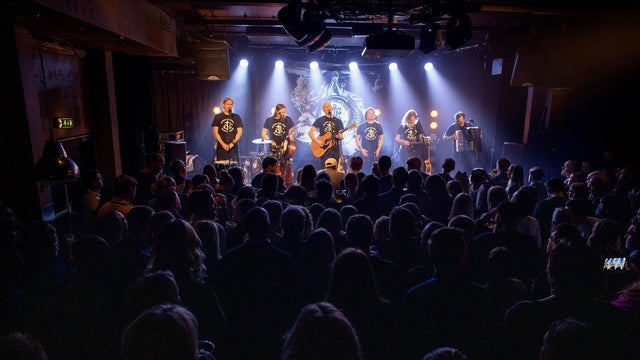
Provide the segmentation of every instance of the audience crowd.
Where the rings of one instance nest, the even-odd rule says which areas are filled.
[[[355,158],[340,180],[310,163],[299,169],[294,183],[286,187],[275,166],[266,162],[261,173],[251,178],[240,168],[207,166],[203,173],[187,176],[179,159],[169,165],[170,173],[163,175],[164,157],[152,153],[139,174],[122,174],[108,184],[96,170],[82,174],[85,195],[73,214],[73,234],[63,234],[48,221],[20,219],[8,207],[1,208],[0,359],[184,360],[269,359],[297,360],[384,359],[580,359],[635,358],[637,351],[631,345],[640,330],[640,179],[633,165],[589,162],[588,173],[582,173],[578,160],[569,158],[556,177],[546,177],[541,167],[524,168],[505,157],[498,158],[495,169],[476,168],[469,174],[456,172],[454,159],[445,159],[441,172],[426,173],[415,158],[392,170],[390,157],[383,154],[370,170],[360,168],[362,162]]]

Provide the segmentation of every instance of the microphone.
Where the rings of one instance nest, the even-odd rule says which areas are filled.
[[[332,114],[332,111],[328,111],[327,114],[329,116],[333,115]]]

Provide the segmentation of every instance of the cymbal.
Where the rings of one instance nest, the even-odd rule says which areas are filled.
[[[264,140],[260,138],[258,138],[253,140],[252,139],[252,143],[257,144],[270,144],[271,142],[271,140]]]

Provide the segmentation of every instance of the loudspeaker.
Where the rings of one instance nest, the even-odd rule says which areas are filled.
[[[568,113],[570,92],[571,88],[547,88],[545,95],[545,107],[546,111],[545,126],[545,130],[552,134],[562,134],[567,130],[568,122]]]
[[[229,47],[226,41],[212,41],[201,45],[196,50],[195,62],[196,70],[196,77],[201,80],[211,80],[215,81],[222,80],[230,80],[229,55]]]
[[[186,149],[186,142],[182,141],[167,141],[165,144],[165,169],[164,173],[170,175],[169,167],[172,162],[177,159],[182,160],[185,164],[185,166],[187,162],[186,157],[187,150]]]
[[[514,164],[518,164],[524,167],[525,153],[526,149],[526,145],[522,143],[504,142],[503,147],[502,157],[508,158]]]

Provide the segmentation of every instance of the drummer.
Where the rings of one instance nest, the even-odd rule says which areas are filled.
[[[285,158],[288,143],[293,141],[294,127],[294,123],[292,119],[286,115],[287,107],[283,104],[280,103],[276,105],[273,116],[267,118],[264,123],[261,135],[262,140],[270,140],[269,156],[276,158],[280,162],[284,162],[287,160],[291,160]]]

